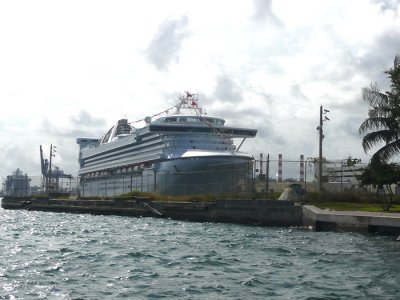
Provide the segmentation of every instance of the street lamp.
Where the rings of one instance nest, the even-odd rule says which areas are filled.
[[[320,107],[320,119],[319,126],[316,128],[319,132],[319,192],[322,192],[323,188],[322,183],[322,156],[323,158],[322,151],[322,142],[325,136],[324,137],[323,130],[323,122],[331,120],[325,115],[330,111],[326,109],[323,109],[322,104]]]

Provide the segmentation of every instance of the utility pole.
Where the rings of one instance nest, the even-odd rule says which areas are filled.
[[[319,192],[323,191],[322,181],[323,167],[323,163],[322,161],[323,159],[322,142],[325,136],[324,137],[323,130],[323,121],[327,121],[331,120],[325,115],[330,111],[326,109],[323,109],[322,104],[320,107],[320,114],[319,127],[318,125],[317,129],[319,132],[319,172],[318,176],[319,188]]]
[[[49,194],[51,192],[52,178],[52,167],[53,147],[51,143],[50,150],[49,164],[48,177],[48,186],[47,190]]]
[[[319,128],[319,182],[319,192],[322,192],[323,189],[322,184],[322,156],[323,158],[322,149],[322,142],[324,137],[323,132],[323,118],[322,120],[323,108],[321,104],[320,109],[320,120],[318,130]]]
[[[53,183],[52,164],[52,158],[55,157],[56,148],[58,147],[54,146],[51,143],[50,150],[49,164],[48,175],[48,192],[50,193],[52,189],[54,189]],[[58,181],[56,184],[58,190]]]
[[[269,166],[270,162],[269,153],[267,154],[266,169],[266,173],[265,177],[266,183],[265,181],[266,185],[266,190],[267,200],[269,196]]]

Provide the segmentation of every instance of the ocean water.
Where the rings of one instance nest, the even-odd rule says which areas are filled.
[[[0,210],[0,299],[228,299],[400,299],[400,244],[391,237],[373,236],[351,233],[314,232],[299,228],[262,227],[241,225],[186,222],[164,219],[103,216],[26,211]]]

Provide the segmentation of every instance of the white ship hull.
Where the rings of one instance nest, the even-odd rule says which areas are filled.
[[[248,156],[230,155],[223,155],[221,156],[209,156],[191,157],[158,162],[153,164],[150,168],[146,168],[129,171],[111,175],[88,178],[82,181],[81,190],[81,196],[86,197],[108,197],[127,193],[131,191],[154,192],[161,194],[174,195],[214,194],[245,192],[250,188],[249,184],[247,180],[252,174],[252,158]]]

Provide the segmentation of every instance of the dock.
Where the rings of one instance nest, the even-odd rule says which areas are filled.
[[[78,213],[86,213],[108,215],[117,215],[139,217],[159,217],[180,220],[207,222],[222,222],[244,224],[254,224],[268,226],[301,226],[302,222],[302,207],[290,201],[262,200],[219,200],[203,202],[152,201],[146,198],[122,199],[101,200],[63,199],[33,199],[3,198],[1,205],[4,209],[21,209],[33,211],[44,211]]]
[[[311,205],[303,205],[303,226],[311,226],[317,231],[349,231],[380,234],[387,235],[400,235],[400,213],[367,212],[355,211],[345,211],[323,210]]]
[[[380,234],[400,236],[400,213],[393,213],[323,210],[311,205],[304,205],[288,200],[267,200],[263,199],[233,200],[220,200],[200,202],[152,201],[148,198],[116,199],[103,200],[95,199],[47,199],[7,198],[2,199],[1,206],[5,209],[15,209],[35,211],[41,211],[75,213],[84,213],[106,215],[116,215],[138,217],[148,217],[165,218],[188,221],[246,224],[265,226],[301,226],[318,231],[347,231]]]

